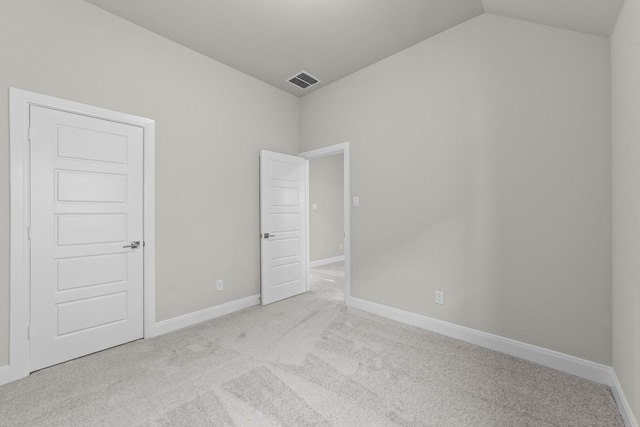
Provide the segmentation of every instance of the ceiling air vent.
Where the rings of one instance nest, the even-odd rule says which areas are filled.
[[[303,71],[287,80],[288,82],[304,90],[320,82],[320,80]]]

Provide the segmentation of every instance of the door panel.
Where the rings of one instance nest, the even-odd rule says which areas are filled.
[[[57,222],[56,232],[57,238],[58,246],[89,244],[95,244],[117,242],[125,242],[127,219],[127,215],[115,214],[109,214],[105,215],[97,214],[74,214],[72,215],[55,215]]]
[[[272,259],[277,260],[277,259],[293,257],[299,254],[300,239],[296,238],[287,239],[273,240],[270,244],[271,248],[273,252]]]
[[[57,192],[57,202],[75,202],[120,203],[126,202],[126,176],[117,174],[109,174],[65,171],[59,171],[56,176]]]
[[[91,298],[58,304],[58,336],[60,336],[74,332],[87,330],[112,323],[125,320],[127,312],[127,297],[125,292],[108,295],[102,295]]]
[[[288,206],[297,207],[299,199],[299,193],[298,189],[280,188],[273,188],[273,187],[269,189],[269,197],[271,204],[271,206],[275,207],[280,206]]]
[[[30,110],[32,195],[31,200],[31,288],[30,367],[32,371],[140,338],[143,334],[143,248],[125,248],[130,242],[143,240],[143,137],[141,128],[46,108],[32,106]]]
[[[127,263],[126,253],[95,256],[88,256],[59,259],[56,261],[57,273],[57,289],[60,291],[91,286],[108,284],[126,281]]]
[[[283,181],[289,181],[294,183],[298,183],[301,178],[301,172],[298,163],[289,160],[279,161],[271,157],[269,164],[269,178],[271,179]]]
[[[262,150],[261,155],[260,209],[261,227],[261,282],[262,304],[267,304],[305,292],[307,288],[306,261],[306,162],[303,158]]]
[[[289,232],[296,231],[299,226],[301,220],[301,216],[297,213],[293,214],[277,213],[272,213],[269,219],[271,224],[270,228],[272,233],[279,232]]]
[[[62,125],[58,127],[59,138],[57,142],[57,156],[82,160],[88,160],[121,164],[125,164],[127,156],[127,136],[119,135],[105,133],[88,129],[80,129]],[[86,143],[87,140],[92,140],[91,145]]]

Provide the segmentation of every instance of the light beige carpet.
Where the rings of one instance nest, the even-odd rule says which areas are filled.
[[[221,425],[256,426],[618,426],[624,425],[608,387],[502,354],[345,307],[343,301],[340,265],[313,270],[313,292],[264,307],[256,307],[153,339],[138,341],[40,371],[25,379],[0,387],[0,426],[216,426]]]

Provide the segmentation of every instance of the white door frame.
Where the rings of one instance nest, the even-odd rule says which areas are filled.
[[[307,190],[306,195],[307,199],[306,203],[309,207],[309,181],[308,177],[309,165],[309,160],[317,159],[334,155],[343,154],[344,184],[344,212],[343,223],[345,236],[344,236],[345,280],[344,286],[345,300],[345,305],[350,305],[351,301],[351,289],[352,285],[351,276],[351,237],[350,220],[351,206],[350,201],[351,197],[350,174],[350,144],[348,141],[343,143],[337,144],[322,148],[301,153],[299,155],[307,160]],[[307,235],[307,277],[309,277],[310,250],[309,241],[309,235],[310,231],[309,222],[309,213],[310,209],[306,209]],[[308,287],[311,281],[308,280]]]
[[[144,143],[144,243],[144,337],[148,338],[155,335],[155,187],[154,179],[155,172],[155,121],[145,118],[100,108],[10,87],[9,91],[10,105],[10,222],[10,309],[9,366],[0,376],[0,384],[16,380],[29,375],[29,347],[28,329],[30,322],[30,255],[31,249],[28,234],[28,228],[30,224],[30,156],[29,143],[30,105],[38,106],[100,119],[112,121],[142,128]]]

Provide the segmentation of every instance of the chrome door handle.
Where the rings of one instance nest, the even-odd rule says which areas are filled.
[[[140,244],[140,241],[132,241],[130,245],[124,246],[122,247],[125,248],[130,248],[135,249],[139,248]]]
[[[275,237],[275,234],[271,234],[267,232],[262,235],[263,238],[268,239],[271,237]]]

